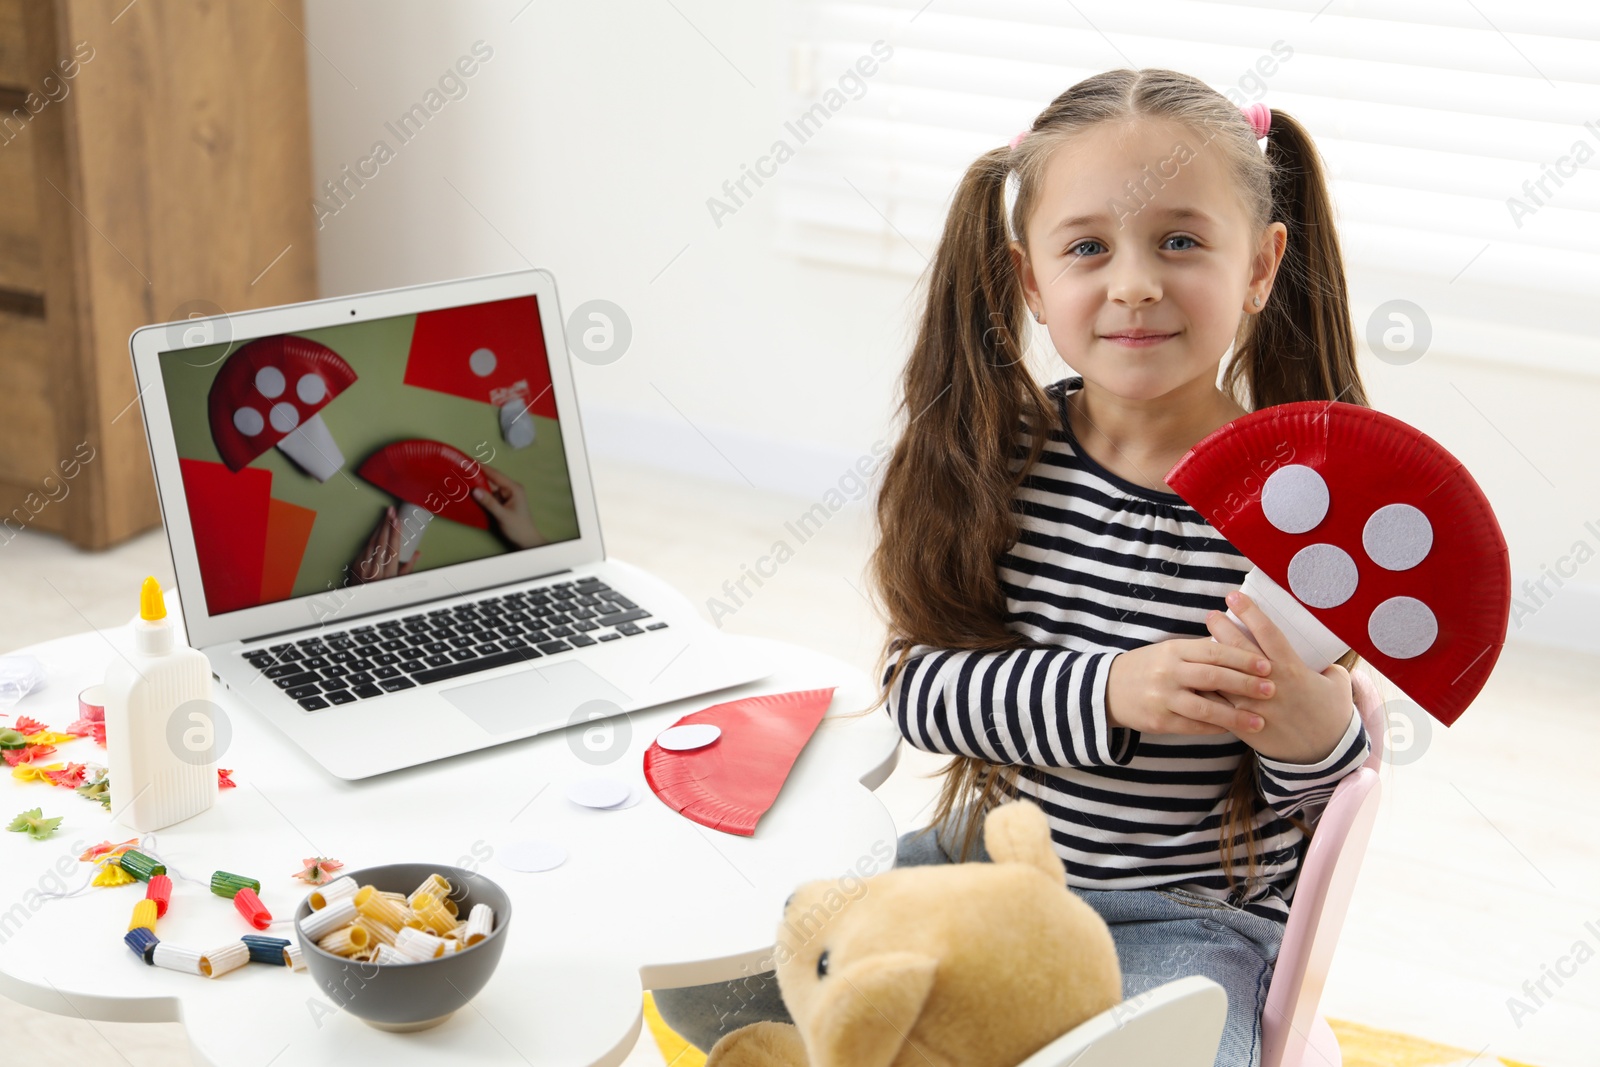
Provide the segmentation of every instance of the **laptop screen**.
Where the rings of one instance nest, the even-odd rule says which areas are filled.
[[[536,295],[248,340],[203,344],[161,353],[161,369],[207,606],[211,616],[580,537]]]

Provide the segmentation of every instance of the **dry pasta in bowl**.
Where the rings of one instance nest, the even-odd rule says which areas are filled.
[[[391,864],[351,872],[310,892],[295,913],[295,928],[308,970],[321,988],[343,1008],[372,1025],[389,1030],[419,1030],[440,1024],[480,991],[498,965],[511,915],[510,899],[498,885],[479,874],[461,868],[428,864]]]

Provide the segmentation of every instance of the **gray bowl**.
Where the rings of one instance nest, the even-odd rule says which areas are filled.
[[[295,931],[309,972],[323,992],[342,1008],[373,1027],[400,1032],[423,1030],[440,1024],[482,990],[500,961],[511,916],[511,902],[502,888],[483,876],[458,867],[429,863],[401,863],[344,872],[359,885],[371,884],[381,891],[410,893],[435,871],[451,881],[460,915],[466,916],[476,903],[486,903],[494,910],[494,928],[487,938],[473,947],[429,961],[404,964],[380,964],[347,959],[324,951],[303,933],[299,922],[311,914],[309,899],[302,901],[294,913]]]

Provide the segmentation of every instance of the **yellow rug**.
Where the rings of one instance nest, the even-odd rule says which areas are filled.
[[[1329,1018],[1328,1022],[1339,1044],[1344,1067],[1466,1067],[1469,1063],[1479,1067],[1532,1067],[1527,1064],[1503,1058],[1480,1058],[1470,1050],[1441,1045],[1399,1033],[1381,1030],[1350,1022]]]
[[[648,1027],[667,1067],[704,1067],[707,1057],[685,1041],[666,1024],[657,1010],[651,993],[647,990],[643,995],[643,1013]]]
[[[1501,1058],[1479,1060],[1472,1051],[1437,1044],[1399,1033],[1381,1030],[1342,1020],[1328,1019],[1340,1047],[1344,1067],[1465,1067],[1469,1064],[1479,1067],[1532,1067],[1528,1064]],[[706,1057],[669,1028],[657,1011],[651,993],[644,992],[643,1011],[647,1024],[667,1067],[705,1067]]]

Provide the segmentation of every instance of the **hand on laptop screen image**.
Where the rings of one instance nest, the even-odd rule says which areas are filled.
[[[531,517],[523,485],[495,468],[484,466],[482,470],[492,484],[492,492],[474,488],[472,496],[488,513],[500,536],[515,548],[522,549],[536,547],[550,542],[540,531]]]
[[[420,548],[405,562],[400,561],[402,530],[395,507],[389,506],[358,556],[351,564],[349,570],[352,582],[364,584],[383,579],[410,573],[422,556]]]
[[[363,584],[410,573],[423,555],[418,546],[422,531],[432,517],[414,508],[405,508],[404,516],[392,505],[386,508],[365,544],[348,569],[352,582]],[[511,548],[522,549],[535,547],[549,543],[532,519],[523,485],[503,472],[489,466],[478,466],[490,488],[473,487],[470,494],[487,514],[490,526]]]

